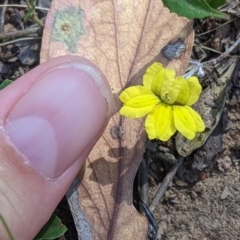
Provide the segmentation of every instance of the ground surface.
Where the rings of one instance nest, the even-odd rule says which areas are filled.
[[[222,119],[214,136],[203,150],[198,150],[187,158],[154,212],[154,216],[158,227],[157,239],[175,240],[179,239],[213,240],[218,239],[225,240],[235,240],[240,239],[240,118],[240,89],[239,70],[237,66],[228,93]],[[5,44],[0,45],[0,82],[7,78],[14,80],[38,64],[41,38],[41,28],[29,21],[23,24],[21,17],[26,13],[24,9],[17,8],[0,9],[0,30],[4,32],[22,30],[29,26],[38,28],[32,39],[21,41],[14,37],[7,39]],[[196,35],[193,58],[202,62],[220,55],[214,51],[223,52],[239,38],[240,20],[235,16],[240,10],[237,1],[232,1],[225,10],[231,11],[231,20],[228,24],[224,20],[208,19],[194,22],[194,28]],[[148,148],[147,161],[149,168],[149,190],[148,197],[150,203],[163,178],[171,165],[161,159],[163,148],[167,151],[173,150],[173,157],[175,152],[171,145],[163,145],[158,142],[152,142]],[[68,227],[69,231],[63,239],[77,239],[73,224],[65,198],[59,206],[56,212]],[[217,80],[225,70],[213,69],[206,69],[206,76],[202,81],[203,87],[207,87],[209,82]],[[49,1],[39,1],[43,7],[48,7]],[[231,55],[236,56],[240,55],[238,46]],[[46,12],[40,10],[39,16],[43,21]],[[9,1],[5,2],[18,4],[25,1]],[[239,62],[233,63],[239,65]]]
[[[157,239],[175,240],[176,239],[212,239],[231,240],[240,239],[240,141],[240,98],[239,63],[237,62],[235,74],[232,74],[232,84],[228,93],[226,101],[226,105],[215,135],[207,144],[203,150],[197,150],[185,160],[181,170],[181,174],[177,174],[171,185],[168,189],[154,213],[159,229]],[[237,29],[239,18],[223,26],[224,21],[219,21],[215,19],[207,19],[200,21],[196,21],[194,25],[196,34],[195,45],[193,53],[193,59],[200,52],[204,57],[203,61],[219,56],[212,51],[206,50],[208,48],[223,52],[239,37]],[[150,148],[150,156],[148,160],[150,164],[150,201],[155,194],[159,182],[161,182],[166,170],[166,163],[159,162],[162,153],[161,142],[154,146],[154,142]],[[216,81],[221,75],[215,75],[212,71],[206,71],[207,75],[202,81],[203,85],[205,81]],[[232,55],[239,55],[239,50],[236,48]],[[218,29],[211,32],[207,32],[214,29],[218,26]],[[153,148],[157,146],[157,150]]]

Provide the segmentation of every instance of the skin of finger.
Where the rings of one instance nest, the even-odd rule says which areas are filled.
[[[74,178],[83,164],[89,153],[104,130],[107,124],[107,118],[106,123],[89,145],[79,156],[75,162],[71,165],[69,169],[56,179],[50,180],[45,179],[24,163],[24,159],[13,145],[9,141],[1,127],[0,128],[0,196],[0,212],[7,223],[13,235],[16,239],[31,240],[35,236],[50,217],[55,208],[66,192]],[[30,72],[13,83],[0,93],[0,99],[3,104],[0,109],[0,115],[2,125],[6,117],[19,99],[25,94],[27,89],[34,85],[36,79],[37,79],[48,70],[67,62],[76,62],[80,58],[72,56],[67,56],[54,59],[38,67],[34,72]],[[0,224],[0,239],[8,239],[5,229]],[[109,99],[107,96],[108,107],[110,108],[111,102],[110,89],[109,92]],[[106,87],[109,87],[106,82]]]
[[[42,64],[34,69],[34,70],[27,73],[1,91],[0,92],[1,105],[0,112],[0,125],[4,124],[4,120],[6,117],[12,110],[16,103],[26,92],[30,88],[35,84],[37,80],[49,70],[59,66],[58,65],[75,63],[79,62],[88,64],[93,67],[97,67],[92,63],[87,60],[76,56],[67,55],[52,59]],[[108,106],[109,111],[108,112],[110,118],[112,106],[112,95],[109,84],[104,77],[102,84],[96,83],[98,86],[98,90],[105,96],[106,102]],[[2,99],[7,99],[5,101]]]
[[[0,185],[0,198],[1,214],[11,231],[16,240],[29,240],[33,239],[46,222],[47,222],[57,205],[64,195],[78,172],[101,133],[100,131],[98,135],[93,141],[85,150],[68,170],[64,172],[61,176],[53,180],[46,180],[29,167],[23,163],[23,160],[17,151],[11,145],[5,137],[3,131],[0,134],[0,166],[1,164],[0,173],[1,178]],[[3,226],[0,224],[0,239],[8,239],[7,234]]]

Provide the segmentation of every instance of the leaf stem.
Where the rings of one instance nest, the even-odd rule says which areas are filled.
[[[30,4],[30,1],[28,0],[26,0],[27,8],[28,6],[28,11],[33,11],[30,16],[32,17],[33,21],[35,21],[35,24],[36,22],[39,26],[44,27],[44,25],[41,20],[37,17],[37,15],[35,11],[35,0],[33,0]]]

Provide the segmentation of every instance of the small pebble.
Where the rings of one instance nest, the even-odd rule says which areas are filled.
[[[194,201],[197,197],[197,193],[195,191],[191,191],[191,197]]]
[[[203,193],[206,187],[205,188],[204,184],[200,181],[198,182],[193,186],[192,190],[196,192],[197,193]]]
[[[16,62],[18,59],[18,57],[12,57],[8,59],[8,62],[12,63],[10,62]]]
[[[222,164],[223,169],[227,171],[228,170],[229,170],[231,166],[230,163],[227,162]]]
[[[179,179],[176,179],[175,182],[176,185],[182,187],[186,187],[189,185],[187,183]]]
[[[228,187],[226,185],[222,193],[220,198],[223,200],[227,198],[230,194],[231,196],[231,194]]]
[[[199,173],[199,178],[200,180],[204,180],[208,177],[207,176],[206,172],[202,171],[200,172]]]
[[[179,198],[177,197],[173,199],[170,199],[169,202],[174,205],[181,203],[180,202]]]
[[[155,141],[149,141],[146,147],[150,152],[157,152],[158,143]]]

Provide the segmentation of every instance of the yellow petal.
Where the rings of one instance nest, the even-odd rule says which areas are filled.
[[[146,119],[145,124],[145,128],[148,135],[149,139],[159,139],[163,141],[166,141],[170,139],[170,138],[176,131],[173,120],[173,114],[172,107],[163,103],[161,103],[161,104],[155,107],[152,112],[149,113]]]
[[[152,92],[159,97],[160,97],[161,90],[163,81],[164,81],[164,69],[162,69],[162,70],[158,72],[152,80],[151,89]]]
[[[164,69],[163,81],[162,83],[160,95],[161,100],[169,104],[173,103],[172,102],[170,96],[169,98],[169,93],[172,87],[172,85],[175,79],[175,71],[170,69]]]
[[[189,87],[187,81],[182,77],[176,77],[169,91],[168,95],[168,99],[169,99],[168,103],[171,104],[175,103],[175,102],[181,105],[183,105],[186,103],[189,97]],[[182,104],[183,102],[184,104]]]
[[[193,113],[190,113],[188,108],[185,106],[173,106],[174,118],[174,123],[177,130],[184,136],[188,139],[191,140],[195,137],[195,133],[197,132],[197,126],[194,118],[192,114]]]
[[[178,84],[180,85],[181,83],[181,86],[178,86],[179,90],[178,95],[175,101],[175,103],[179,104],[180,105],[185,105],[187,102],[189,98],[190,91],[188,81],[182,77],[177,77],[175,81],[177,82],[173,84]],[[175,86],[171,87],[174,89]]]
[[[161,63],[155,62],[153,64],[148,67],[143,77],[143,85],[149,89],[151,90],[152,88],[152,83],[155,78],[155,82],[157,80],[156,75],[160,74],[164,68],[163,67]],[[159,83],[160,86],[161,84],[162,78],[160,78]]]
[[[202,88],[197,77],[191,77],[188,79],[187,80],[189,87],[190,92],[189,93],[189,97],[186,103],[186,105],[192,106],[190,105],[192,105],[198,100],[200,95],[202,91]]]
[[[119,97],[121,101],[122,101],[124,105],[123,106],[120,110],[120,114],[127,117],[132,118],[139,118],[144,116],[150,112],[160,101],[158,97],[153,94],[150,90],[145,87],[141,86],[134,86],[126,89],[121,93]]]
[[[197,128],[197,132],[203,132],[205,129],[205,125],[201,117],[195,110],[188,106],[185,106],[186,110],[187,108],[189,112],[192,116],[195,122]]]
[[[152,94],[152,92],[148,89],[143,86],[139,85],[135,86],[132,86],[127,88],[123,91],[121,93],[119,97],[119,98],[123,103],[126,102],[132,98],[139,96],[144,95]]]
[[[143,85],[149,89],[156,95],[160,97],[160,95],[163,101],[168,100],[165,102],[169,103],[169,101],[167,95],[174,80],[175,76],[175,71],[170,69],[167,69],[163,68],[162,64],[155,62],[149,67],[143,77]]]

